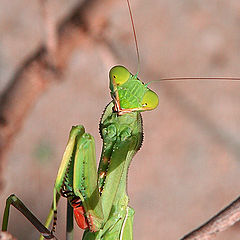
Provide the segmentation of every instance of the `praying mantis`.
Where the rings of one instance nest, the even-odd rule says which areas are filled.
[[[51,232],[43,228],[15,195],[11,195],[7,200],[3,218],[2,230],[6,232],[9,218],[9,212],[11,204],[24,214],[42,234],[43,238],[50,239],[54,238],[54,234],[57,217],[57,204],[60,196],[67,198],[75,217],[77,223],[80,228],[85,229],[83,240],[89,240],[132,239],[132,231],[134,211],[128,204],[128,197],[126,191],[126,184],[128,169],[131,161],[133,157],[140,148],[142,143],[143,137],[142,121],[140,112],[154,110],[158,104],[158,96],[137,78],[137,75],[132,75],[124,66],[116,66],[111,69],[109,74],[111,95],[113,100],[106,108],[103,114],[100,124],[100,131],[103,141],[103,146],[98,171],[96,169],[96,164],[95,145],[93,137],[87,133],[82,125],[72,127],[69,138],[58,173],[54,186],[53,203],[45,227],[48,227],[54,215],[53,223],[53,227]]]
[[[73,212],[77,223],[79,227],[85,230],[82,240],[90,240],[133,239],[133,222],[134,210],[128,206],[128,198],[126,189],[128,169],[133,157],[140,148],[143,140],[143,131],[142,120],[140,112],[149,111],[155,109],[158,105],[158,95],[148,88],[147,84],[145,84],[138,79],[138,74],[133,75],[124,66],[115,66],[109,71],[110,84],[109,84],[112,100],[105,109],[101,119],[99,128],[103,143],[102,152],[98,170],[96,167],[96,159],[94,138],[90,134],[86,133],[83,125],[73,126],[70,132],[69,138],[56,179],[53,194],[53,199],[52,206],[44,227],[39,221],[27,208],[15,194],[10,195],[6,201],[2,225],[2,231],[7,231],[11,204],[20,211],[37,229],[42,235],[40,239],[44,238],[49,239],[56,238],[54,235],[57,218],[57,208],[58,202],[61,196],[67,198],[68,202],[68,220],[67,225],[72,224],[67,228],[73,228],[72,221],[69,217]],[[52,220],[53,222],[52,231],[48,230],[49,225]],[[132,16],[129,2],[127,1],[129,8],[131,19],[133,24]],[[135,40],[138,54],[138,50],[135,31],[133,26]],[[72,238],[72,233],[69,233],[68,239]]]
[[[167,167],[163,166],[162,165],[163,164],[160,160],[158,161],[161,162],[161,167],[160,168],[160,164],[159,162],[159,166],[157,164],[155,165],[159,167],[155,167],[157,168],[155,169],[159,169],[162,167],[165,168]],[[148,215],[147,216],[152,216],[151,217],[152,218],[156,218],[156,216],[157,215],[154,215],[148,212]],[[161,153],[155,150],[151,150],[156,153],[154,154],[156,155],[161,155]],[[163,114],[163,115],[165,114],[169,114],[165,112],[164,113],[164,109],[161,109],[161,110]],[[156,226],[154,229],[151,230],[158,231]],[[165,120],[163,119],[159,116],[158,115],[158,119]],[[151,188],[153,186],[154,182],[151,183],[153,184],[150,184]],[[149,118],[146,122],[146,124],[149,125],[149,123],[147,123],[149,120]],[[146,191],[146,195],[144,193],[143,195],[145,196],[149,193],[147,192]],[[145,179],[150,176],[146,175],[145,177]],[[137,230],[141,232],[141,228],[140,228]],[[180,138],[179,136],[179,141],[176,142],[181,142]],[[172,171],[171,173],[170,171],[170,175],[173,175]],[[158,131],[162,133],[162,132],[166,133],[163,131]],[[150,144],[149,142],[148,144],[146,140],[147,147],[149,143]],[[147,215],[145,214],[140,214],[145,216]],[[152,195],[152,193],[154,191],[150,191]],[[147,133],[149,131],[146,131],[146,135]],[[150,217],[149,217],[150,222],[151,221]],[[170,69],[167,70],[170,72]],[[164,155],[162,158],[164,159]],[[152,222],[156,222],[158,221],[154,221]],[[158,64],[160,64],[159,61]],[[148,118],[148,116],[145,117]],[[151,197],[154,198],[154,196]],[[145,228],[145,226],[142,227]],[[169,67],[168,65],[167,68]],[[189,71],[188,74],[189,76]],[[167,141],[169,140],[164,140]],[[164,198],[163,201],[164,203]],[[160,49],[162,49],[161,47]],[[165,65],[164,67],[166,67]],[[146,113],[145,115],[147,115]],[[166,162],[164,163],[166,164]],[[141,164],[140,162],[139,164]],[[144,169],[143,167],[142,169]],[[172,205],[174,205],[173,203]],[[156,220],[158,219],[154,219]],[[162,104],[161,105],[162,107]],[[163,105],[164,107],[164,104]],[[166,200],[165,201],[166,203]],[[152,227],[152,224],[151,225]]]

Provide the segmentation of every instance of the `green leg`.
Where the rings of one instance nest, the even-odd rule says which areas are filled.
[[[74,227],[73,223],[74,225],[73,220],[73,209],[69,202],[67,202],[67,223],[66,227],[67,225],[66,230],[66,240],[73,240],[73,225]]]
[[[12,195],[10,195],[6,201],[6,204],[4,212],[2,227],[2,231],[7,231],[9,215],[10,207],[12,205],[24,215],[34,226],[41,234],[44,238],[49,239],[57,238],[33,215],[21,201],[21,200],[17,198],[13,193]]]
[[[54,216],[54,212],[53,208],[54,206],[54,202],[53,202],[50,210],[46,221],[44,225],[47,229],[49,227],[52,220]],[[60,194],[57,193],[55,197],[54,198],[56,201],[56,206],[57,206],[60,199]],[[44,237],[41,235],[39,239],[39,240],[43,240]],[[51,232],[53,232],[52,229]]]

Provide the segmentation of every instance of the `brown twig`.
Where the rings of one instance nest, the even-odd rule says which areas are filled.
[[[225,230],[240,220],[240,197],[238,197],[238,198],[225,208],[212,218],[204,224],[198,228],[188,234],[182,238],[180,239],[183,240],[209,240],[214,238],[218,232],[221,232]]]
[[[55,11],[54,6],[52,1],[46,0],[40,0],[40,4],[42,9],[42,14],[43,22],[45,33],[45,39],[44,37],[45,46],[47,50],[48,58],[48,62],[52,64],[54,66],[56,66],[57,62],[56,56],[58,44],[57,25],[56,16],[54,15]]]
[[[4,154],[17,131],[19,130],[22,125],[24,119],[29,111],[36,101],[39,96],[44,90],[52,77],[52,73],[45,61],[45,53],[43,48],[38,50],[36,54],[24,64],[22,68],[16,73],[12,80],[10,84],[1,97],[0,102],[0,160],[2,160]]]

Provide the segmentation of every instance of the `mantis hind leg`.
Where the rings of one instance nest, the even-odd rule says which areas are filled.
[[[68,200],[67,205],[67,219],[66,234],[66,240],[73,240],[73,225],[74,227],[73,218],[73,209]]]
[[[9,216],[10,208],[11,204],[13,206],[19,211],[30,221],[43,237],[47,239],[51,239],[55,238],[56,239],[54,235],[34,216],[31,212],[16,195],[12,194],[13,195],[10,195],[6,201],[6,204],[3,217],[2,230],[3,231],[7,231]]]
[[[53,226],[50,232],[53,233],[53,229],[56,224],[55,221],[56,223],[56,215],[55,218],[54,215],[55,215],[54,212],[54,205],[57,206],[60,199],[60,194],[56,193],[56,194],[52,203],[52,205],[46,220],[44,225],[47,229],[49,227],[51,222],[54,216],[54,222],[53,225]],[[44,236],[42,234],[39,239],[39,240],[43,240]],[[53,202],[56,201],[55,203]]]

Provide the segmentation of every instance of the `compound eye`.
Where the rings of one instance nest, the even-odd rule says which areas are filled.
[[[145,110],[150,110],[155,109],[158,105],[159,101],[158,96],[156,93],[151,90],[147,90],[147,91],[144,95],[142,101],[142,107],[145,108],[147,109]]]
[[[120,85],[124,84],[130,77],[131,75],[129,71],[123,66],[114,66],[110,71],[109,73],[110,81],[112,81],[113,84]]]

